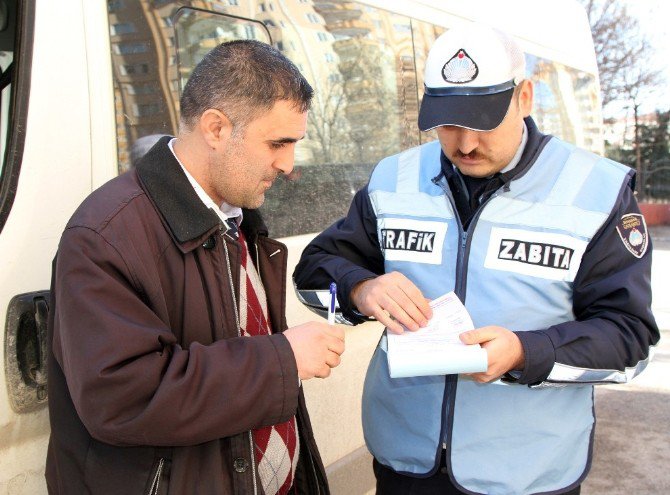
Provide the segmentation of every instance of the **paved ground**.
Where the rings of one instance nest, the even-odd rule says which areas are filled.
[[[646,371],[627,385],[596,387],[596,406],[597,422],[593,466],[590,474],[583,486],[582,495],[670,495],[670,391],[670,227],[650,228],[654,251],[652,280],[653,290],[653,309],[662,333],[661,341],[655,350],[654,358]]]

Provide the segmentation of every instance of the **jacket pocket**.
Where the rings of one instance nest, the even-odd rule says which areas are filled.
[[[167,495],[170,476],[171,460],[165,457],[159,457],[155,459],[147,482],[147,486],[144,492],[145,495]]]

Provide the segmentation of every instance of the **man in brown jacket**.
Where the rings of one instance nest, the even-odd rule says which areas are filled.
[[[54,265],[50,322],[49,385],[51,432],[46,474],[50,494],[106,494],[328,494],[325,473],[313,437],[299,380],[328,376],[344,349],[343,331],[315,321],[287,329],[285,314],[286,247],[270,238],[256,209],[263,203],[264,194],[278,175],[292,171],[295,143],[304,137],[312,90],[295,66],[272,47],[254,41],[235,41],[215,47],[195,69],[182,95],[179,136],[162,138],[133,170],[107,183],[84,200],[64,230]]]

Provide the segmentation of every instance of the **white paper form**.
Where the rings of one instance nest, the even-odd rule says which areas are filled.
[[[464,373],[481,372],[486,371],[488,366],[487,352],[479,344],[469,345],[463,344],[458,337],[460,333],[473,329],[474,325],[468,312],[454,292],[450,292],[430,302],[434,315],[429,321],[427,326],[415,332],[405,330],[403,334],[387,333],[388,364],[390,376],[394,378]]]

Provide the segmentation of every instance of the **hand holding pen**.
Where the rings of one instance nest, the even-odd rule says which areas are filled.
[[[331,369],[339,365],[341,360],[340,355],[344,352],[345,346],[344,342],[345,336],[343,329],[335,324],[335,317],[336,285],[332,282],[330,290],[330,302],[328,310],[328,324],[322,322],[308,322],[285,330],[284,335],[288,340],[294,354],[298,371],[298,375],[301,380],[317,377],[324,378],[330,375]]]

